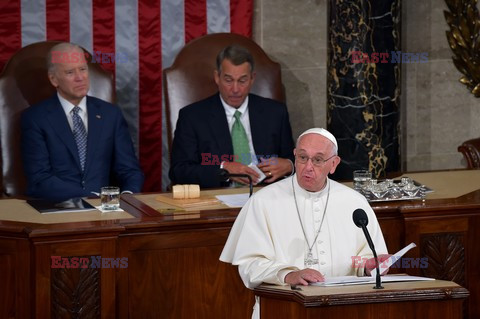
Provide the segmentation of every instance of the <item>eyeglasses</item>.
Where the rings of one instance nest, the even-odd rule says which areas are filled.
[[[319,156],[311,157],[311,158],[304,154],[298,154],[294,157],[296,157],[296,161],[302,164],[306,164],[310,158],[311,161],[313,166],[319,167],[325,164],[327,161],[336,156],[335,154],[330,157],[326,159],[324,159]]]

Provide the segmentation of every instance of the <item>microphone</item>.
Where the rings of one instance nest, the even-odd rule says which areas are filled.
[[[356,226],[362,229],[367,240],[369,246],[373,253],[376,266],[376,285],[372,288],[377,289],[384,289],[381,285],[381,281],[378,258],[373,242],[366,226],[368,225],[368,219],[367,215],[364,210],[359,208],[353,212],[353,220]]]
[[[220,169],[219,176],[220,181],[226,182],[227,181],[231,178],[233,177],[248,178],[250,191],[249,197],[251,197],[253,193],[253,184],[251,176],[247,174],[234,174],[230,173],[225,169]]]

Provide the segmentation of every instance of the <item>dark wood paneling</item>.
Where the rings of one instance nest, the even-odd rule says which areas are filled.
[[[229,232],[228,228],[220,230],[161,233],[154,235],[130,236],[122,242],[129,250],[128,284],[123,282],[123,289],[128,289],[127,292],[120,291],[120,295],[128,299],[128,310],[129,318],[139,317],[148,318],[249,318],[254,301],[253,293],[246,289],[240,279],[236,267],[223,263],[218,260]],[[124,305],[121,310],[127,310]]]

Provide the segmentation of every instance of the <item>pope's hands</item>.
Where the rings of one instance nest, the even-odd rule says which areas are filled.
[[[324,276],[319,272],[316,270],[307,268],[302,270],[296,271],[291,272],[286,275],[284,279],[285,283],[292,285],[303,285],[307,286],[309,283],[322,282],[325,280]]]
[[[246,174],[252,177],[252,182],[255,186],[258,183],[259,175],[256,171],[246,165],[243,164],[238,162],[224,162],[223,167],[226,170],[231,174]],[[232,177],[231,180],[239,183],[249,185],[249,181],[248,178]]]

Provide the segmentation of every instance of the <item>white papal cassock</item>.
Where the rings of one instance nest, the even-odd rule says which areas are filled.
[[[352,257],[358,256],[368,258],[373,256],[361,229],[354,224],[352,217],[353,211],[360,208],[365,211],[369,219],[368,228],[378,254],[386,254],[387,250],[382,233],[375,215],[364,196],[348,187],[329,179],[326,187],[321,191],[313,193],[300,188],[295,175],[263,188],[255,193],[241,210],[233,226],[220,258],[221,261],[238,265],[239,273],[246,287],[254,288],[263,282],[272,284],[285,285],[284,278],[289,271],[304,269],[304,259],[308,252],[308,247],[295,205],[292,184],[295,190],[299,214],[310,246],[312,245],[316,234],[321,224],[324,211],[325,217],[319,234],[312,250],[314,258],[318,259],[318,264],[311,267],[319,271],[325,276],[363,275],[363,267],[353,267]],[[257,300],[252,318],[259,318],[259,305]],[[325,206],[328,195],[328,189],[330,193],[326,210]]]

